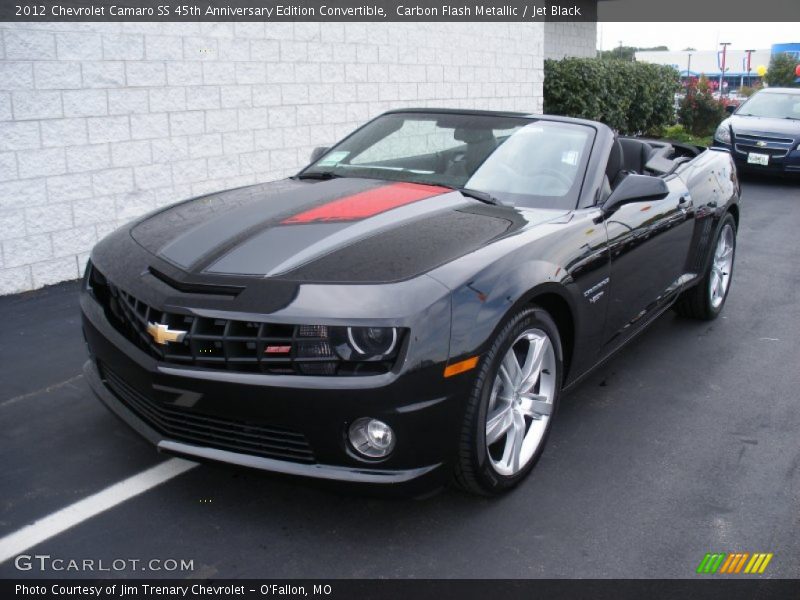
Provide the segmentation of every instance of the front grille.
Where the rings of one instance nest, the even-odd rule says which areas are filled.
[[[149,305],[107,280],[97,268],[90,266],[88,286],[114,327],[130,341],[160,361],[181,365],[242,372],[295,375],[368,375],[388,372],[392,363],[381,362],[359,363],[341,360],[330,342],[327,326],[282,324],[203,317],[186,313],[163,311]],[[147,327],[164,326],[171,332],[185,332],[181,339],[159,344]]]
[[[735,134],[735,150],[741,153],[756,153],[767,154],[774,158],[783,158],[792,148],[795,141],[791,138],[776,137],[750,134]]]
[[[189,411],[184,407],[169,404],[147,397],[136,390],[101,362],[99,368],[102,380],[119,401],[155,430],[173,440],[224,450],[277,459],[306,463],[315,463],[314,454],[304,435],[293,431]]]
[[[781,143],[790,145],[794,143],[793,138],[789,138],[774,136],[769,136],[741,133],[736,135],[737,140],[750,143],[750,142],[754,143],[759,141],[763,141],[767,143]]]

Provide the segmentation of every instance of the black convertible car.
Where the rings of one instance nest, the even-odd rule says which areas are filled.
[[[91,355],[84,371],[96,394],[114,412],[164,452],[290,474],[357,482],[428,485],[452,479],[469,491],[493,495],[514,486],[532,469],[542,452],[561,394],[671,306],[687,316],[711,320],[722,310],[731,282],[739,208],[739,187],[730,152],[618,137],[604,124],[577,119],[513,113],[441,110],[402,110],[380,115],[331,148],[315,151],[312,164],[288,180],[250,186],[196,198],[150,214],[108,236],[93,249],[81,299],[84,332]]]

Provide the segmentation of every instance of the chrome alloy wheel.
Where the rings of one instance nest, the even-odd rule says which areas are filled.
[[[716,309],[721,305],[724,300],[730,283],[732,271],[734,255],[734,232],[731,224],[726,224],[720,234],[714,254],[711,269],[709,284],[710,301],[713,308]]]
[[[552,411],[556,388],[556,361],[554,348],[547,334],[539,329],[529,329],[518,336],[505,355],[500,365],[492,387],[487,410],[486,429],[486,445],[489,459],[495,471],[503,476],[513,476],[522,470],[530,461],[543,440]]]

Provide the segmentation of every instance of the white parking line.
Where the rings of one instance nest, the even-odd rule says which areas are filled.
[[[4,400],[0,403],[0,407],[4,407],[25,399],[53,391],[62,387],[70,385],[83,377],[83,374],[79,374],[64,381],[51,385],[47,387]]]
[[[197,466],[197,463],[176,458],[172,458],[149,469],[110,486],[105,489],[60,510],[0,539],[0,564],[18,554],[87,520]]]

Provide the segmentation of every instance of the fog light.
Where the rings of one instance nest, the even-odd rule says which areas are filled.
[[[355,450],[362,455],[371,458],[381,458],[390,454],[394,447],[395,443],[395,438],[393,430],[386,424],[378,420],[369,418],[360,418],[351,424],[348,434],[350,442]]]

